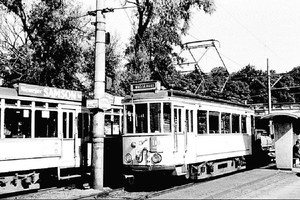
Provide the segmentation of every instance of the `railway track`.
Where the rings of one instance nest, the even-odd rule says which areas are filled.
[[[132,191],[127,191],[123,188],[119,188],[115,189],[105,188],[101,191],[90,189],[80,189],[74,186],[74,183],[66,184],[60,187],[54,187],[42,189],[27,190],[13,194],[0,195],[0,199],[4,198],[7,199],[70,199],[74,200],[97,199],[123,199],[132,200],[153,198],[157,196],[169,193],[187,188],[192,186],[196,186],[210,180],[217,179],[223,176],[213,177],[209,179],[200,180],[196,181],[187,181],[183,178],[176,178],[162,184],[153,186],[153,182],[149,181],[149,184],[145,184],[142,188],[138,188]],[[273,165],[272,164],[267,166],[260,168],[267,168]],[[227,174],[225,176],[229,176],[232,174]],[[246,169],[239,172],[247,171]],[[162,178],[158,181],[161,182]],[[239,173],[238,171],[233,173]]]

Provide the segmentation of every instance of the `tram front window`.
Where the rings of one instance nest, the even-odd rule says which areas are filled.
[[[147,133],[148,128],[147,125],[147,104],[137,104],[136,107],[136,133]]]
[[[163,128],[164,133],[170,133],[171,131],[171,125],[172,127],[171,120],[171,104],[169,103],[163,103]]]
[[[7,108],[5,111],[4,131],[5,138],[30,138],[31,136],[31,111],[29,110],[14,109]]]
[[[159,103],[150,103],[150,125],[151,133],[157,132],[155,131],[161,132],[161,104]]]
[[[125,115],[126,119],[126,133],[133,133],[133,107],[132,105],[128,105],[124,108],[126,108],[126,112],[125,114],[126,116]]]

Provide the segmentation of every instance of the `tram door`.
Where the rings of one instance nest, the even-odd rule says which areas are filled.
[[[69,166],[67,167],[73,166],[75,167],[79,165],[79,146],[76,131],[75,126],[76,128],[76,118],[75,114],[76,114],[75,110],[67,109],[62,109],[61,122],[61,130],[62,150],[62,155],[61,162],[63,166]]]
[[[175,159],[179,159],[181,158],[183,159],[185,152],[185,141],[186,137],[184,129],[183,114],[184,110],[183,107],[174,105],[174,111],[173,109],[174,116],[174,149],[176,153],[177,158]]]

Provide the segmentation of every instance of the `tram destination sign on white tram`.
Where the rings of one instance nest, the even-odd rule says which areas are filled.
[[[144,91],[159,90],[161,85],[160,82],[161,81],[149,81],[145,82],[135,83],[131,84],[131,91],[133,92]]]
[[[62,89],[51,87],[41,86],[19,83],[19,85],[18,89],[19,95],[28,96],[41,97],[46,98],[57,99],[68,100],[77,101],[81,101],[82,99],[82,92],[80,91],[76,91],[72,90]]]

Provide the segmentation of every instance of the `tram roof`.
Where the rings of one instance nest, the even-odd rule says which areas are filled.
[[[125,97],[122,102],[124,103],[129,102],[133,100],[148,99],[161,99],[169,97],[177,97],[182,98],[191,99],[209,102],[213,102],[227,104],[233,105],[237,106],[250,107],[250,105],[240,103],[231,101],[229,100],[220,99],[211,97],[194,94],[190,92],[181,91],[177,90],[170,89],[168,90],[159,90],[155,91],[139,92],[133,93],[130,95],[125,96]]]

